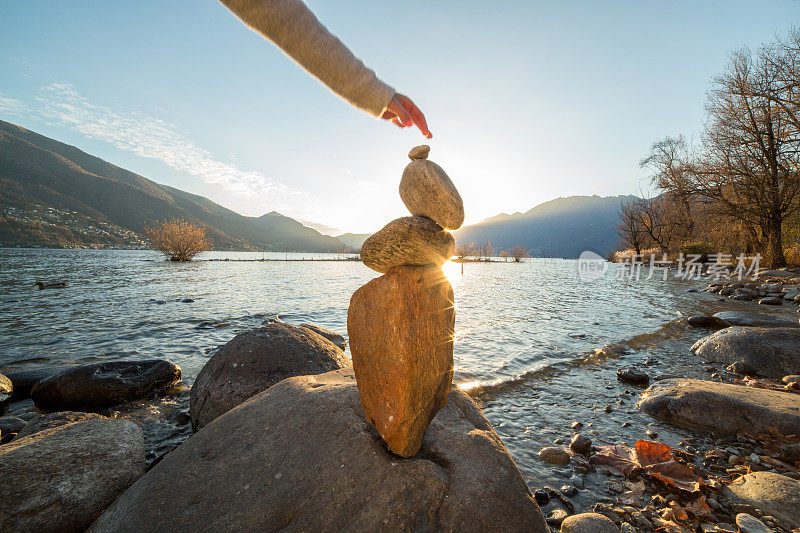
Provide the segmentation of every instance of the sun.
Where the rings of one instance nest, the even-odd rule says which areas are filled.
[[[452,284],[461,279],[461,264],[448,260],[441,267],[443,272],[445,276]]]

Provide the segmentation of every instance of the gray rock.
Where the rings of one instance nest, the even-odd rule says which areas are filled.
[[[698,327],[711,328],[724,328],[730,325],[725,321],[716,317],[712,316],[695,315],[688,318],[687,321],[690,326]]]
[[[414,160],[423,159],[427,159],[430,152],[430,145],[421,145],[413,148],[409,151],[408,155],[409,159]]]
[[[568,514],[565,510],[561,509],[554,509],[547,514],[546,520],[547,524],[557,527],[561,525],[568,516]]]
[[[215,350],[196,378],[190,393],[190,412],[193,428],[199,429],[218,417],[246,400],[288,377],[324,373],[351,365],[344,352],[329,340],[306,328],[273,321],[259,328],[238,334],[229,342]]]
[[[11,440],[24,427],[26,423],[24,420],[11,416],[0,417],[0,443],[5,443]]]
[[[620,533],[614,522],[607,517],[598,513],[582,513],[570,516],[562,522],[560,532],[563,533]]]
[[[342,350],[346,350],[347,342],[343,335],[310,323],[304,323],[299,326],[309,329],[328,340],[338,347]]]
[[[798,274],[791,272],[783,270],[763,270],[758,272],[758,276],[761,278],[777,277],[778,278],[790,278],[797,277]]]
[[[738,513],[735,519],[736,524],[739,529],[740,533],[771,533],[771,529],[769,528],[762,522],[756,518],[746,513]]]
[[[455,247],[455,242],[452,234],[444,230],[431,219],[420,216],[397,218],[368,238],[362,246],[360,256],[363,263],[370,268],[384,274],[391,268],[404,265],[411,266],[441,265],[452,257]]]
[[[780,297],[775,296],[771,296],[769,297],[763,298],[758,301],[759,304],[764,305],[782,305],[783,301],[784,300]]]
[[[30,420],[28,424],[19,432],[15,440],[21,439],[39,432],[86,420],[100,418],[104,419],[106,418],[96,413],[82,412],[64,411],[39,415]]]
[[[800,481],[772,472],[762,471],[748,474],[736,479],[723,490],[723,494],[733,501],[757,508],[764,515],[772,515],[781,527],[788,529],[800,527]]]
[[[12,382],[9,378],[2,374],[0,374],[0,415],[6,412],[7,406],[11,400],[13,392],[13,386]]]
[[[31,390],[31,396],[37,407],[47,410],[97,410],[161,393],[176,385],[181,379],[181,371],[178,366],[164,359],[152,359],[139,361],[112,361],[78,366],[37,382]]]
[[[4,371],[7,377],[12,381],[14,389],[14,398],[26,398],[30,396],[30,392],[33,386],[39,381],[69,370],[72,367],[65,367],[44,366],[18,369],[11,369]]]
[[[728,364],[739,363],[761,375],[776,378],[780,378],[786,375],[800,372],[800,328],[729,327],[698,340],[692,347],[693,352],[706,360]]]
[[[144,442],[141,429],[132,422],[123,420],[98,419],[80,422],[41,432],[0,446],[0,531],[31,531],[46,532],[83,531],[120,494],[145,472]]]
[[[400,197],[412,215],[426,217],[432,220],[445,229],[456,230],[464,223],[464,208],[462,199],[453,183],[442,168],[432,161],[416,159],[410,162],[404,170],[399,188]]]
[[[675,379],[657,382],[645,391],[639,404],[640,409],[652,417],[678,426],[716,431],[723,433],[735,433],[746,429],[758,433],[765,431],[768,426],[774,426],[785,434],[800,434],[800,395],[772,390],[691,379]]]
[[[570,462],[570,456],[562,447],[545,447],[540,450],[539,455],[540,459],[546,463],[563,466]]]
[[[733,311],[725,311],[714,314],[713,316],[724,320],[730,324],[736,326],[769,327],[800,327],[800,320],[783,316],[761,313]]]
[[[353,376],[345,370],[286,379],[210,423],[163,459],[110,506],[92,526],[91,532],[120,531],[317,531],[496,530],[548,532],[536,502],[496,433],[469,396],[454,388],[446,405],[430,424],[418,455],[405,460],[391,454],[364,418]]]

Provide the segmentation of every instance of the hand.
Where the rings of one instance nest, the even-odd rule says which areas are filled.
[[[408,97],[399,93],[396,93],[387,107],[381,118],[389,120],[401,128],[409,127],[415,124],[426,138],[432,138],[432,134],[428,129],[424,115]]]

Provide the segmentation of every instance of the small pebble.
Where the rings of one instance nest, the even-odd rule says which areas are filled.
[[[562,509],[555,509],[548,514],[546,518],[547,523],[553,526],[560,526],[562,522],[566,519],[568,515],[566,511]]]
[[[584,487],[584,480],[580,476],[575,475],[571,476],[570,481],[575,488],[579,489],[583,489]]]
[[[758,464],[760,464],[760,458],[756,453],[752,453],[749,457],[750,462]]]
[[[550,497],[547,491],[542,489],[538,489],[534,491],[534,497],[537,502],[540,506],[546,505],[550,501]]]
[[[570,485],[564,485],[563,487],[562,485],[560,492],[565,496],[570,497],[574,496],[578,493],[578,489],[574,486]]]
[[[574,421],[571,425],[571,428],[574,430],[580,430],[583,426],[583,424],[582,423],[578,421]]]
[[[770,529],[761,521],[754,517],[746,513],[740,513],[735,516],[736,523],[741,533],[770,533]]]
[[[413,160],[418,159],[427,159],[430,152],[430,145],[420,145],[412,148],[408,154],[409,159]]]

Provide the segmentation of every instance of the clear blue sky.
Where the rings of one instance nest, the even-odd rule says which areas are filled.
[[[723,68],[727,52],[743,45],[755,47],[800,21],[800,1],[784,0],[740,1],[542,1],[534,2],[312,0],[308,3],[320,19],[386,82],[413,98],[426,115],[433,134],[431,158],[445,168],[464,196],[468,224],[502,212],[523,211],[551,198],[580,194],[616,195],[639,192],[643,183],[638,163],[653,141],[665,135],[700,131],[708,80]],[[402,130],[351,108],[213,0],[59,1],[5,1],[0,4],[0,117],[68,143],[156,181],[203,195],[245,215],[259,215],[272,210],[329,227],[328,232],[371,232],[405,212],[396,190],[409,148],[427,141],[415,130]]]

